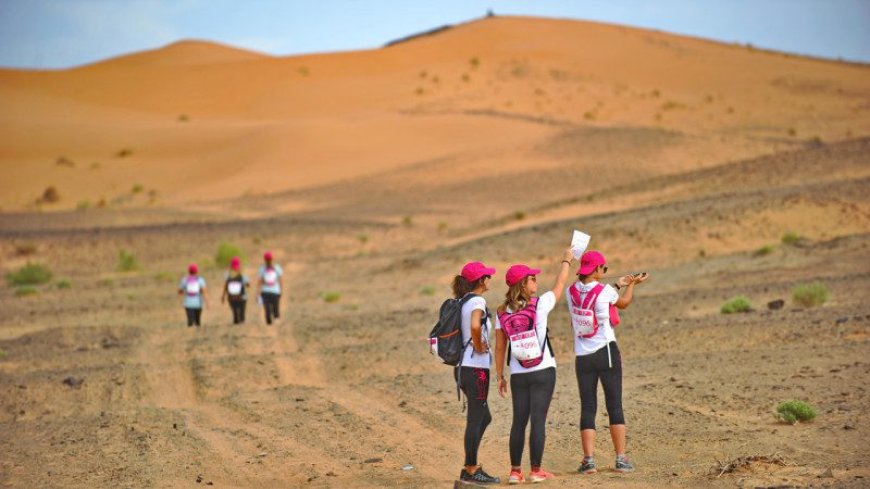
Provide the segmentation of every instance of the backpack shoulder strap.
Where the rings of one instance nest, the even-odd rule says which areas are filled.
[[[582,307],[583,309],[587,309],[594,306],[595,302],[603,289],[605,285],[599,283],[589,291],[584,299]]]

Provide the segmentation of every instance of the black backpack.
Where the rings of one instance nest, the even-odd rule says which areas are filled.
[[[461,331],[462,317],[462,308],[466,302],[477,295],[473,294],[467,294],[460,299],[452,298],[445,300],[440,308],[439,319],[429,334],[430,344],[433,340],[438,344],[433,349],[444,364],[456,367],[460,364],[465,350],[470,342],[463,344]]]

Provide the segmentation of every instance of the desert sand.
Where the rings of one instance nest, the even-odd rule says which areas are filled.
[[[567,309],[561,304],[550,317],[559,379],[549,418],[545,467],[559,475],[554,487],[866,487],[869,476],[867,438],[870,308],[870,66],[796,56],[628,27],[576,21],[496,16],[376,50],[277,58],[204,41],[187,41],[64,71],[0,70],[0,270],[5,274],[29,262],[50,266],[55,278],[35,295],[18,297],[12,285],[0,287],[0,485],[7,487],[327,487],[449,487],[461,468],[463,419],[449,369],[430,357],[425,339],[453,277],[467,260],[482,260],[499,270],[487,299],[493,308],[504,295],[503,272],[516,261],[544,268],[538,282],[546,291],[574,228],[590,233],[614,272],[649,271],[617,333],[625,364],[624,393],[629,452],[639,469],[629,476],[614,473],[604,411],[599,409],[598,459],[606,469],[594,476],[580,476],[579,406]],[[215,300],[225,271],[213,263],[217,246],[225,240],[244,249],[246,272],[253,275],[263,250],[271,250],[288,273],[282,323],[265,327],[252,300],[246,326],[232,326],[229,308]],[[480,450],[488,472],[507,478],[510,405],[491,388],[492,422]],[[175,286],[191,261],[199,262],[213,297],[200,329],[187,328]],[[798,398],[819,408],[816,420],[791,426],[774,419],[777,403]],[[831,292],[823,306],[805,308],[791,297],[794,286],[818,281]],[[719,307],[736,294],[750,298],[752,312],[722,315]],[[118,252],[123,249],[137,256],[139,271],[117,271]],[[743,456],[755,460],[723,474],[721,468]],[[771,311],[765,304],[779,298],[785,307]]]

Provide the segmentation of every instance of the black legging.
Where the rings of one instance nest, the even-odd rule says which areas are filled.
[[[465,461],[465,466],[473,466],[477,465],[478,450],[485,430],[492,420],[487,401],[489,389],[490,377],[489,369],[466,367],[461,367],[459,374],[461,387],[467,398],[468,407],[466,428],[464,437]],[[454,369],[454,378],[458,370]]]
[[[233,324],[237,324],[244,323],[245,319],[246,300],[229,300],[229,304],[231,308],[233,315]]]
[[[279,310],[280,294],[266,292],[262,292],[261,295],[265,312],[266,322],[268,324],[272,324],[272,318],[279,318],[280,316]]]
[[[595,418],[597,411],[597,387],[599,378],[604,391],[606,404],[610,425],[624,425],[625,421],[622,406],[622,365],[620,352],[616,342],[610,342],[610,354],[612,367],[608,367],[608,347],[603,347],[591,355],[576,356],[575,367],[581,403],[580,429],[595,429]]]
[[[187,327],[196,326],[200,326],[200,322],[202,309],[200,308],[185,308],[187,319]]]
[[[529,373],[512,374],[510,380],[512,394],[513,418],[509,442],[511,465],[515,467],[520,466],[524,447],[526,426],[531,418],[531,430],[529,442],[531,467],[541,467],[546,435],[546,419],[556,382],[556,369],[552,367]]]

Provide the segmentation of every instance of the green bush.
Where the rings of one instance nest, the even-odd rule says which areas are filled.
[[[526,213],[522,211],[515,211],[513,215],[513,218],[516,220],[522,220],[526,218]]]
[[[35,295],[39,293],[39,289],[31,285],[27,285],[16,288],[15,295],[20,297],[25,296]]]
[[[752,310],[751,304],[747,298],[741,294],[730,299],[724,304],[722,306],[720,310],[722,314],[728,314],[742,312],[748,312]]]
[[[409,227],[413,226],[413,220],[412,216],[408,215],[405,215],[402,220],[402,224],[407,227]]]
[[[775,247],[771,245],[765,245],[758,249],[754,252],[754,256],[765,256],[771,254],[775,249]]]
[[[50,281],[52,277],[52,271],[46,266],[28,262],[27,264],[16,271],[7,273],[6,278],[10,285],[14,286],[29,285],[34,285],[46,283]]]
[[[792,291],[793,300],[797,303],[805,307],[811,307],[818,306],[826,302],[829,296],[829,292],[826,286],[821,282],[818,281],[813,283],[798,284]]]
[[[339,301],[341,297],[341,293],[334,291],[326,291],[321,294],[324,301],[328,303],[333,303]]]
[[[795,424],[799,421],[809,421],[815,418],[817,414],[816,409],[803,401],[795,400],[791,400],[780,403],[777,407],[777,418],[786,423],[791,424]]]
[[[357,239],[363,244],[367,243],[369,239],[369,236],[366,234],[362,233],[357,235]]]
[[[143,185],[139,184],[136,184],[132,187],[131,192],[132,194],[136,194],[141,193],[144,189]]]
[[[157,272],[154,276],[155,280],[159,282],[173,282],[175,279],[175,275],[169,272],[163,271],[161,272]]]
[[[139,264],[137,258],[132,253],[122,249],[119,252],[117,270],[123,272],[127,272],[139,270]]]
[[[245,254],[239,247],[234,244],[224,241],[219,244],[217,252],[214,259],[216,265],[223,267],[228,267],[233,257],[238,256],[243,262],[245,259]]]
[[[429,296],[434,295],[436,291],[435,287],[431,286],[432,285],[429,285],[422,287],[420,291],[420,294]]]
[[[0,349],[0,359],[4,359],[7,355],[7,352],[1,348]]]
[[[783,235],[781,239],[782,243],[788,245],[792,245],[800,241],[801,237],[795,232],[789,231]]]
[[[72,286],[70,280],[66,279],[62,279],[57,282],[57,288],[60,289],[70,289]]]

